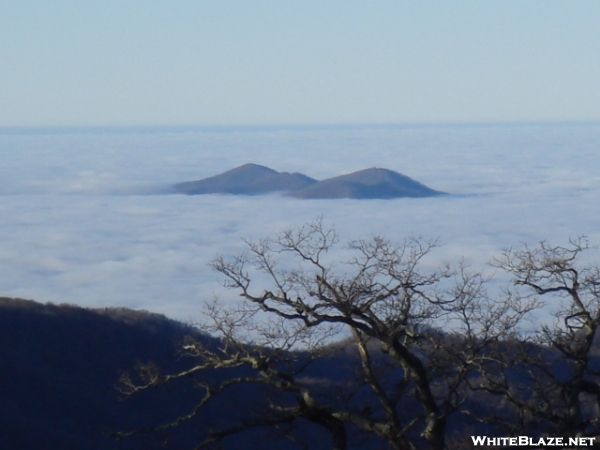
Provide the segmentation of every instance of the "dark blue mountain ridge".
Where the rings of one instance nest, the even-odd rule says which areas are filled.
[[[300,190],[288,193],[290,196],[307,199],[337,199],[341,198],[362,199],[388,199],[402,197],[428,197],[441,195],[445,193],[431,189],[407,176],[388,169],[378,168],[371,168],[320,181]]]
[[[280,191],[296,191],[315,183],[314,179],[299,173],[278,172],[265,166],[249,163],[230,170],[218,175],[200,180],[176,184],[174,188],[176,192],[189,195],[206,194],[221,194],[254,195]]]
[[[429,197],[445,194],[430,188],[407,176],[388,169],[378,168],[371,168],[319,181],[299,173],[278,172],[267,167],[255,164],[245,164],[221,174],[200,180],[176,184],[174,188],[175,192],[189,195],[206,194],[221,194],[254,195],[276,192],[281,192],[288,196],[305,199],[387,199],[403,197]]]

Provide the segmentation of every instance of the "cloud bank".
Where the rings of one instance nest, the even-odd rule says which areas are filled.
[[[0,295],[88,306],[124,306],[147,309],[186,321],[200,321],[203,302],[217,293],[223,302],[235,301],[236,294],[224,290],[206,264],[218,254],[234,254],[244,249],[242,238],[259,238],[275,234],[290,225],[307,222],[319,215],[338,229],[343,240],[380,234],[399,241],[410,235],[438,238],[447,244],[434,254],[437,261],[458,261],[463,255],[474,268],[485,267],[491,257],[505,247],[544,239],[564,244],[571,235],[587,234],[593,243],[600,243],[600,212],[595,206],[600,195],[599,125],[530,125],[526,126],[446,127],[377,127],[373,128],[194,131],[151,133],[24,134],[0,135],[0,228]],[[319,179],[374,166],[394,169],[450,196],[419,199],[369,200],[301,200],[275,195],[253,197],[218,195],[189,196],[164,194],[167,187],[176,182],[203,178],[251,161],[291,172],[298,171]]]

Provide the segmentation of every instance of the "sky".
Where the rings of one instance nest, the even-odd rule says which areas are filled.
[[[168,2],[132,0],[89,2],[30,0],[0,0],[0,127],[85,126],[211,126],[289,124],[347,124],[599,121],[600,117],[600,2],[594,0],[565,1],[561,0],[446,1],[264,0],[210,1],[175,0]]]

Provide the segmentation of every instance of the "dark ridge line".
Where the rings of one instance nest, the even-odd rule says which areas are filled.
[[[278,172],[265,166],[249,163],[214,176],[195,181],[179,183],[173,186],[173,192],[190,195],[219,194],[246,195],[257,195],[280,192],[287,196],[305,199],[387,199],[407,197],[416,198],[439,196],[447,193],[432,189],[417,181],[403,174],[387,169],[375,167],[319,181],[300,173]]]

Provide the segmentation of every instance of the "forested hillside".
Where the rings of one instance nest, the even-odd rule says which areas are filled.
[[[186,340],[202,343],[207,348],[217,348],[218,341],[200,333],[197,329],[157,314],[123,308],[88,309],[70,305],[43,304],[28,300],[0,297],[0,448],[15,450],[102,450],[191,449],[208,436],[208,428],[238,426],[249,417],[261,416],[263,410],[268,408],[270,389],[256,386],[235,386],[198,413],[196,417],[168,430],[150,430],[190,412],[205,393],[190,379],[182,379],[128,397],[122,393],[121,377],[129,372],[136,382],[143,383],[137,371],[142,366],[154,373],[177,373],[196,363],[181,353]],[[285,431],[249,427],[249,431],[228,438],[226,448],[294,448]],[[311,448],[330,448],[327,433],[313,425],[303,424],[300,428]],[[322,379],[326,376],[343,379],[343,364],[313,363],[309,374]],[[252,371],[234,369],[221,372],[206,370],[194,379],[218,383],[226,377],[248,374]],[[116,439],[115,434],[132,430],[140,431],[122,439]],[[346,358],[344,351],[336,352],[339,357]]]
[[[154,436],[142,435],[118,442],[106,434],[141,424],[149,425],[167,420],[191,403],[187,385],[180,384],[174,389],[153,391],[149,396],[141,395],[123,402],[116,388],[121,373],[132,368],[138,363],[153,361],[156,365],[173,369],[183,367],[177,351],[185,336],[195,332],[190,328],[159,315],[119,308],[90,310],[68,305],[43,304],[21,299],[0,298],[0,448],[16,450],[46,449],[50,450],[113,449],[146,449],[159,448],[161,442]],[[183,449],[184,442],[192,442],[195,435],[184,427],[171,434],[169,441]]]

